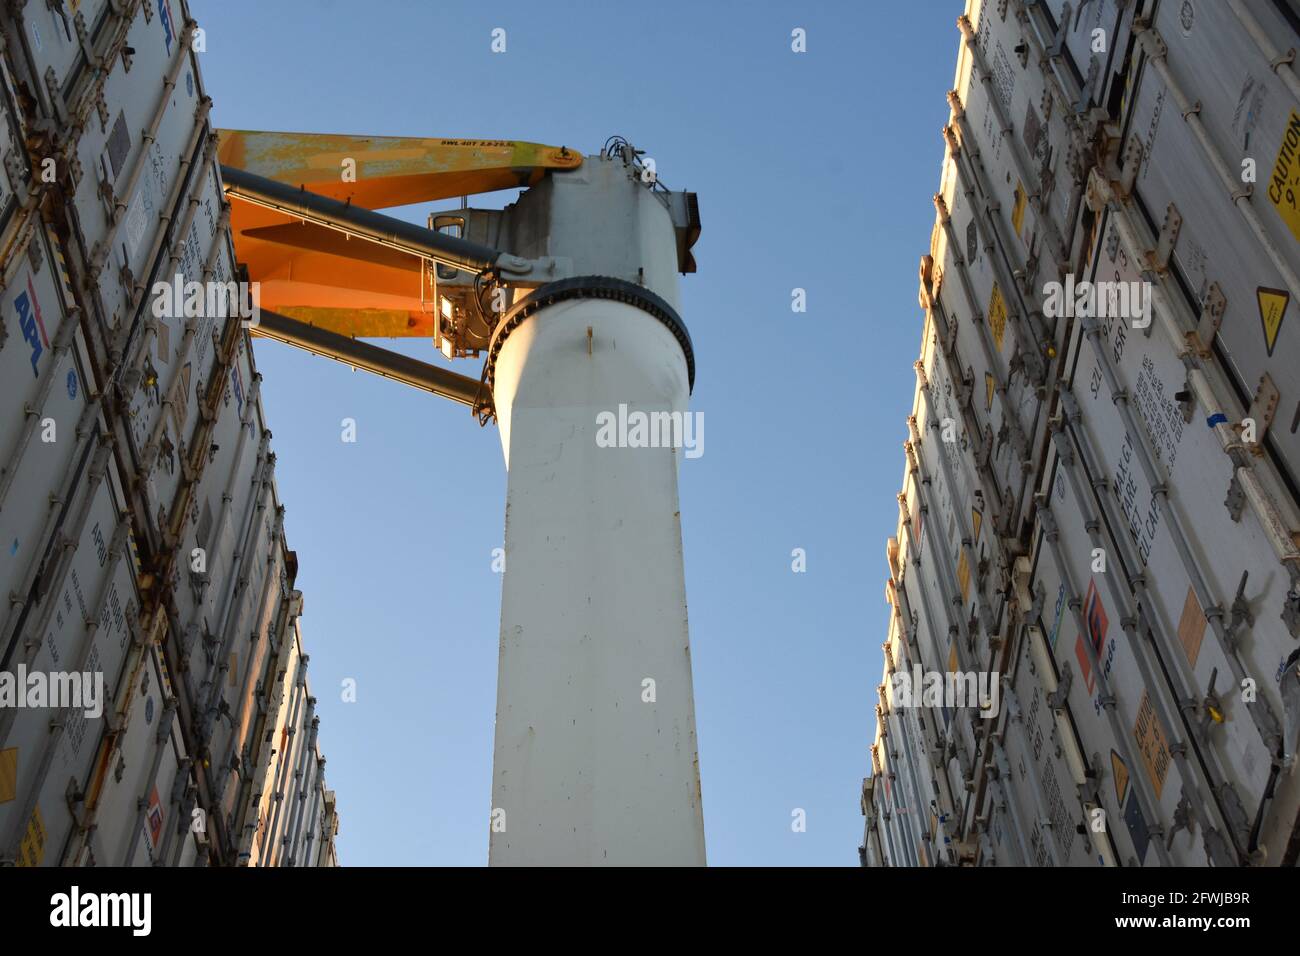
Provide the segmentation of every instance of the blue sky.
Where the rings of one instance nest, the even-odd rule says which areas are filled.
[[[959,0],[613,4],[387,0],[191,0],[192,13],[208,34],[201,67],[218,126],[253,129],[532,140],[594,152],[615,132],[648,151],[667,186],[698,192],[704,232],[694,250],[699,272],[682,278],[683,316],[692,333],[699,368],[691,407],[707,418],[706,454],[681,466],[681,501],[707,846],[712,865],[855,865],[863,828],[856,794],[866,772],[887,619],[885,541],[893,533],[922,317],[917,302],[917,265],[928,247],[958,35]],[[290,544],[299,554],[311,681],[320,706],[322,744],[341,812],[340,857],[345,865],[484,865],[487,858],[501,583],[490,554],[501,542],[505,475],[496,427],[481,428],[462,407],[272,342],[256,346]],[[438,364],[431,341],[382,342]],[[339,441],[344,417],[357,420],[357,443]],[[791,29],[807,30],[807,53],[791,52]],[[506,29],[507,52],[491,53],[491,30]],[[791,572],[793,548],[807,550],[807,573]],[[790,310],[794,287],[807,290],[807,313]],[[340,700],[345,678],[357,680],[357,702]],[[793,809],[806,810],[807,831],[791,832]],[[474,205],[501,206],[511,193],[474,199]],[[456,370],[477,376],[478,364],[461,359]]]

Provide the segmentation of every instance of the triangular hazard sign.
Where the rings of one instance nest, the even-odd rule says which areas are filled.
[[[1271,358],[1290,297],[1290,292],[1282,290],[1260,287],[1257,290],[1258,305],[1268,354]]]
[[[973,509],[972,510],[973,540],[978,542],[979,535],[981,527],[982,514],[979,510]]]
[[[986,373],[986,412],[990,412],[995,388],[995,379],[991,373]]]
[[[1111,753],[1112,768],[1117,804],[1123,806],[1124,798],[1128,788],[1128,773],[1126,765],[1113,749]]]

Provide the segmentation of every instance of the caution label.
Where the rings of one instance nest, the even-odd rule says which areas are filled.
[[[1133,731],[1135,740],[1153,786],[1156,799],[1160,798],[1169,767],[1171,757],[1163,729],[1155,712],[1148,693],[1144,693]]]
[[[1300,114],[1292,110],[1281,142],[1267,190],[1268,197],[1296,240],[1300,242]]]
[[[1257,289],[1257,300],[1268,356],[1272,356],[1279,332],[1289,301],[1290,293],[1285,290],[1261,287]]]
[[[998,284],[994,281],[988,309],[988,319],[997,349],[1001,351],[1007,318],[1007,308]]]
[[[1273,175],[1269,179],[1269,200],[1298,242],[1300,242],[1300,114],[1292,109],[1290,118],[1287,122],[1287,128],[1282,135],[1282,146],[1278,146],[1278,159],[1273,162]]]
[[[992,374],[986,372],[985,376],[986,392],[986,412],[990,412],[995,391],[995,380]]]

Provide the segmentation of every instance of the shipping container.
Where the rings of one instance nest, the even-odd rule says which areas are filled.
[[[307,682],[295,554],[285,540],[269,433],[248,328],[250,292],[235,258],[206,98],[194,54],[196,27],[183,0],[14,5],[0,12],[0,268],[0,592],[9,598],[0,608],[0,865],[336,865],[337,805],[325,781],[315,702]]]
[[[897,532],[888,545],[889,634],[869,784],[862,790],[864,865],[1198,866],[1295,865],[1300,854],[1300,716],[1285,705],[1300,689],[1300,509],[1297,505],[1296,321],[1300,218],[1290,200],[1300,149],[1300,85],[1285,51],[1300,41],[1295,11],[1271,0],[1224,3],[970,1],[958,24],[958,58],[933,232],[919,269],[922,336],[915,402],[904,433],[905,467]],[[922,797],[951,812],[947,854],[934,854],[935,836],[898,812]],[[891,693],[908,666],[948,689],[932,700]],[[975,701],[956,692],[962,686],[991,688]],[[925,749],[909,729],[935,728]]]

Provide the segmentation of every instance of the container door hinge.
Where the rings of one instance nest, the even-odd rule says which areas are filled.
[[[1230,619],[1225,629],[1227,636],[1231,639],[1236,631],[1244,624],[1248,628],[1253,628],[1255,621],[1254,616],[1245,597],[1245,589],[1248,579],[1249,570],[1245,569],[1242,574],[1236,594],[1230,609]]]
[[[101,58],[95,55],[90,35],[85,18],[82,12],[78,11],[74,16],[73,22],[78,44],[86,60],[87,64],[93,67],[101,66]],[[65,18],[65,30],[66,28],[66,16]]]
[[[1174,204],[1170,203],[1167,208],[1157,241],[1156,248],[1147,252],[1146,258],[1148,267],[1160,274],[1168,272],[1169,261],[1175,248],[1182,223],[1182,217]]]
[[[1212,724],[1221,724],[1224,720],[1223,704],[1215,689],[1215,685],[1217,681],[1217,667],[1212,670],[1208,683],[1205,695],[1201,702],[1201,716],[1198,728],[1200,737],[1204,740],[1208,740],[1208,734]]]
[[[1226,818],[1226,823],[1238,837],[1238,842],[1243,846],[1248,845],[1251,823],[1244,806],[1234,787],[1231,783],[1225,782],[1216,789]],[[1225,845],[1224,849],[1225,853],[1228,849]]]
[[[1289,767],[1294,763],[1294,757],[1297,746],[1300,742],[1300,649],[1296,649],[1289,657],[1284,664],[1280,682],[1280,689],[1284,704],[1284,738],[1282,742],[1283,760],[1284,766]],[[1292,631],[1293,637],[1295,633],[1294,627]],[[1289,594],[1288,605],[1291,603]]]
[[[1214,340],[1221,325],[1226,306],[1226,299],[1217,281],[1210,284],[1202,305],[1201,314],[1195,333],[1188,333],[1189,342],[1202,358],[1209,358],[1212,354]]]
[[[1247,421],[1253,423],[1253,433],[1250,440],[1245,442],[1251,453],[1257,457],[1263,457],[1263,441],[1274,418],[1280,401],[1280,393],[1269,375],[1266,371],[1261,377],[1252,402],[1242,426],[1244,431]]]
[[[1173,814],[1173,825],[1169,831],[1166,843],[1166,851],[1170,850],[1176,834],[1182,830],[1187,830],[1190,836],[1194,823],[1190,810],[1190,805],[1184,792]]]
[[[109,114],[106,102],[102,88],[96,94],[94,103],[101,126],[101,133],[107,133],[108,129]]]
[[[98,181],[97,190],[98,194],[104,202],[105,208],[110,214],[116,203],[115,194],[111,181],[106,176]]]
[[[67,125],[68,119],[55,69],[51,66],[46,69],[43,77],[57,121],[62,125]]]
[[[1224,503],[1233,521],[1240,522],[1243,513],[1246,501],[1244,490],[1239,481],[1235,467],[1234,469]]]
[[[1194,413],[1194,407],[1193,394],[1190,382],[1185,380],[1182,390],[1175,393],[1174,397],[1180,410],[1185,423],[1190,424]]]
[[[8,173],[11,184],[15,186],[15,192],[20,203],[25,203],[29,194],[29,182],[27,169],[19,154],[15,149],[5,152],[3,163],[5,171]]]
[[[1289,589],[1284,601],[1284,605],[1281,618],[1288,628],[1290,635],[1294,638],[1300,638],[1300,593],[1293,587]]]
[[[1204,843],[1207,856],[1216,867],[1234,867],[1240,865],[1236,854],[1231,850],[1225,838],[1218,830],[1208,827],[1205,831]]]
[[[1052,710],[1058,713],[1062,712],[1066,709],[1068,700],[1068,693],[1073,680],[1073,673],[1067,661],[1062,667],[1057,689],[1047,695],[1047,703]]]
[[[1141,164],[1144,152],[1140,138],[1136,135],[1132,135],[1123,149],[1121,159],[1121,166],[1118,183],[1121,196],[1127,198],[1131,195]]]
[[[1079,98],[1075,108],[1075,113],[1082,113],[1088,110],[1089,106],[1093,103],[1097,87],[1102,76],[1101,61],[1094,55],[1090,61],[1085,80],[1080,91]]]

